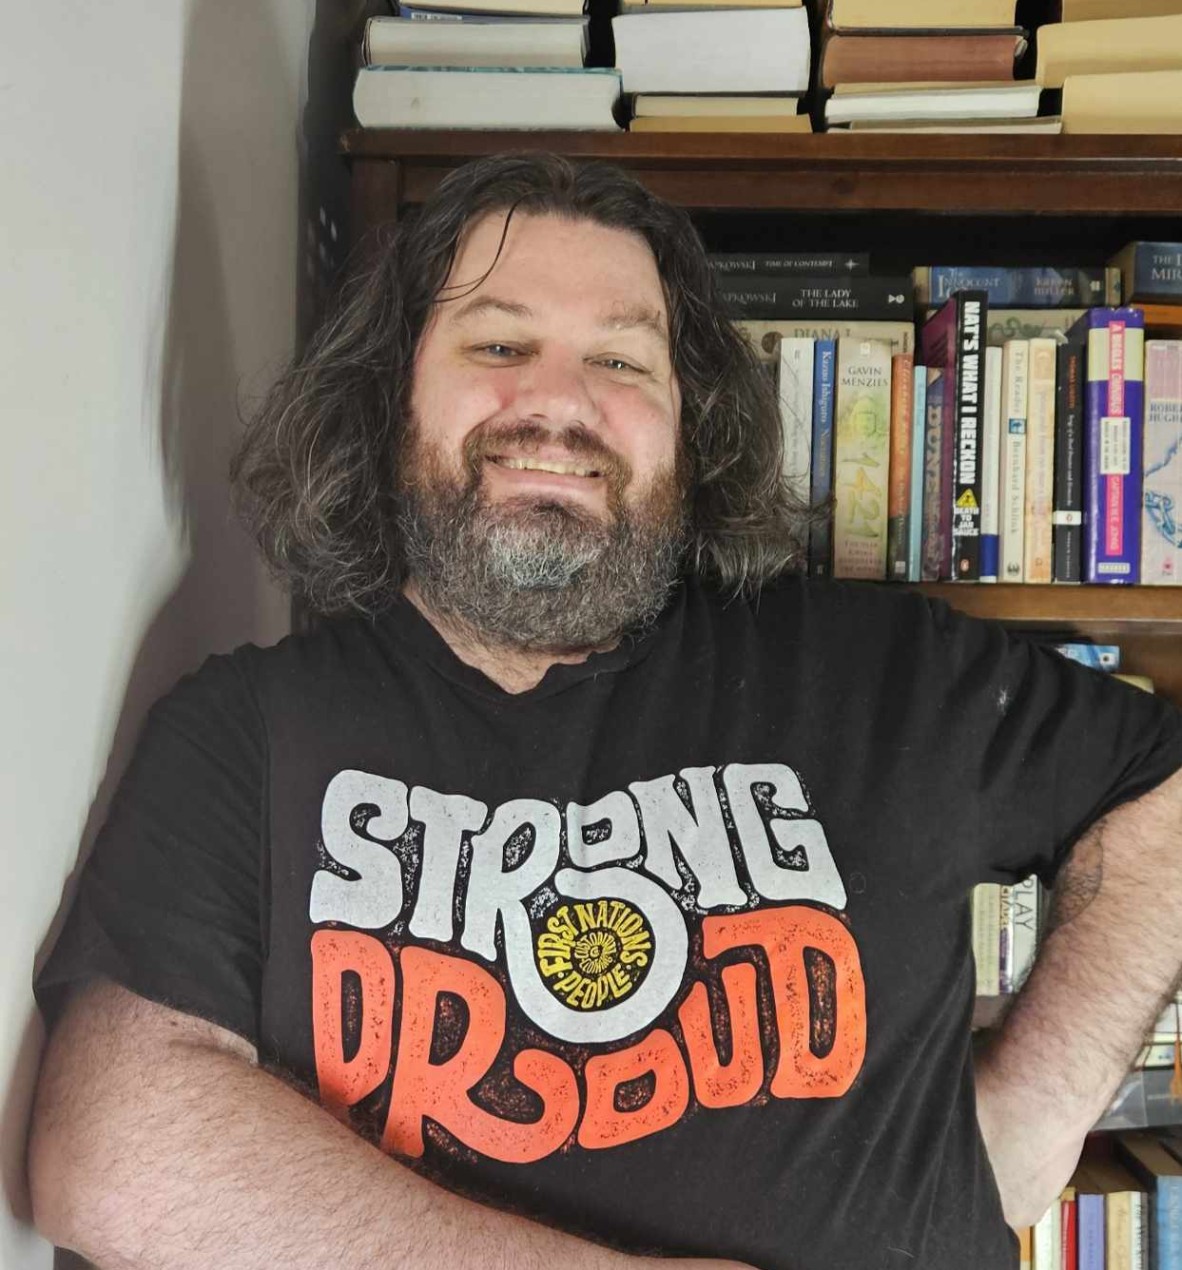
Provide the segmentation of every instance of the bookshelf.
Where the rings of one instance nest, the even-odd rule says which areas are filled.
[[[1013,264],[1103,260],[1130,239],[1175,239],[1182,235],[1182,136],[869,136],[852,133],[777,135],[387,130],[354,130],[342,137],[342,151],[351,168],[352,238],[361,254],[375,232],[424,199],[450,169],[470,159],[511,150],[549,149],[573,157],[611,161],[633,173],[657,193],[688,208],[710,248],[871,250],[875,271],[903,271],[934,260]],[[922,589],[975,616],[1122,645],[1124,670],[1152,676],[1160,691],[1182,705],[1182,588],[981,585],[927,584]]]

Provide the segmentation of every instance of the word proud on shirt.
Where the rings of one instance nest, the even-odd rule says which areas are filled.
[[[587,1150],[619,1145],[675,1124],[690,1107],[734,1107],[761,1097],[840,1097],[860,1072],[865,1050],[864,984],[857,947],[841,915],[847,896],[825,837],[791,768],[771,763],[700,767],[628,786],[588,805],[521,798],[496,806],[354,769],[337,773],[324,792],[321,820],[324,860],[311,886],[312,1029],[321,1099],[330,1107],[351,1107],[389,1085],[385,1149],[422,1156],[425,1123],[432,1120],[466,1147],[500,1161],[528,1163],[574,1142]]]

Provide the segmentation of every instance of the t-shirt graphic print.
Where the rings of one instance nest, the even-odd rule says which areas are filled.
[[[369,772],[342,770],[329,782],[322,803],[322,866],[313,876],[309,899],[315,1062],[321,1098],[332,1107],[351,1107],[391,1082],[382,1146],[395,1153],[423,1156],[425,1127],[432,1122],[469,1150],[506,1163],[532,1163],[564,1148],[605,1150],[671,1127],[691,1108],[735,1107],[756,1100],[765,1084],[772,1098],[840,1098],[857,1077],[867,1048],[865,986],[855,938],[844,919],[845,886],[796,773],[787,765],[730,763],[634,782],[587,805],[518,797],[496,806]],[[713,964],[732,949],[738,951],[714,982]],[[543,1044],[522,1044],[522,1018]],[[681,1042],[663,1020],[676,1017]],[[716,1037],[730,1038],[725,1060]]]

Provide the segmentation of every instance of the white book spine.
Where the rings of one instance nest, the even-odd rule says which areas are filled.
[[[973,932],[973,947],[976,966],[976,995],[990,996],[997,995],[999,990],[1000,938],[1000,885],[995,883],[982,883],[974,887],[972,898]]]
[[[981,446],[981,582],[997,582],[1001,491],[1000,487],[1003,349],[996,347],[987,347],[985,357],[985,388]]]
[[[1039,896],[1037,877],[1031,876],[1012,887],[1010,895],[1009,920],[1009,983],[1002,985],[1002,991],[1017,992],[1021,988],[1032,966],[1037,949]]]
[[[788,484],[797,496],[807,502],[810,491],[813,414],[814,339],[795,336],[780,341],[779,380],[778,386],[783,442],[783,471]]]
[[[1033,1228],[1033,1263],[1035,1268],[1052,1267],[1058,1270],[1058,1261],[1054,1256],[1054,1245],[1053,1232],[1058,1230],[1060,1218],[1059,1203],[1054,1203]]]
[[[1018,584],[1024,580],[1024,547],[1026,460],[1026,436],[1029,376],[1029,340],[1015,339],[1006,342],[1003,348],[1003,413],[1004,427],[1001,480],[1002,496],[1000,531],[1001,581]]]
[[[1148,340],[1145,345],[1145,420],[1144,433],[1141,583],[1155,585],[1182,585],[1182,340]]]
[[[1030,355],[1027,424],[1026,519],[1024,541],[1024,580],[1029,583],[1050,584],[1053,576],[1053,546],[1051,517],[1053,508],[1055,400],[1057,345],[1053,339],[1038,338],[1030,340]]]

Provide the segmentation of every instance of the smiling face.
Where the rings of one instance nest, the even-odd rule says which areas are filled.
[[[501,247],[504,213],[482,218],[467,232],[416,355],[410,427],[399,461],[401,517],[411,578],[431,607],[461,618],[489,639],[535,649],[596,646],[660,609],[675,576],[686,514],[685,461],[679,438],[680,398],[669,349],[667,305],[653,255],[642,237],[586,221],[515,214]]]

